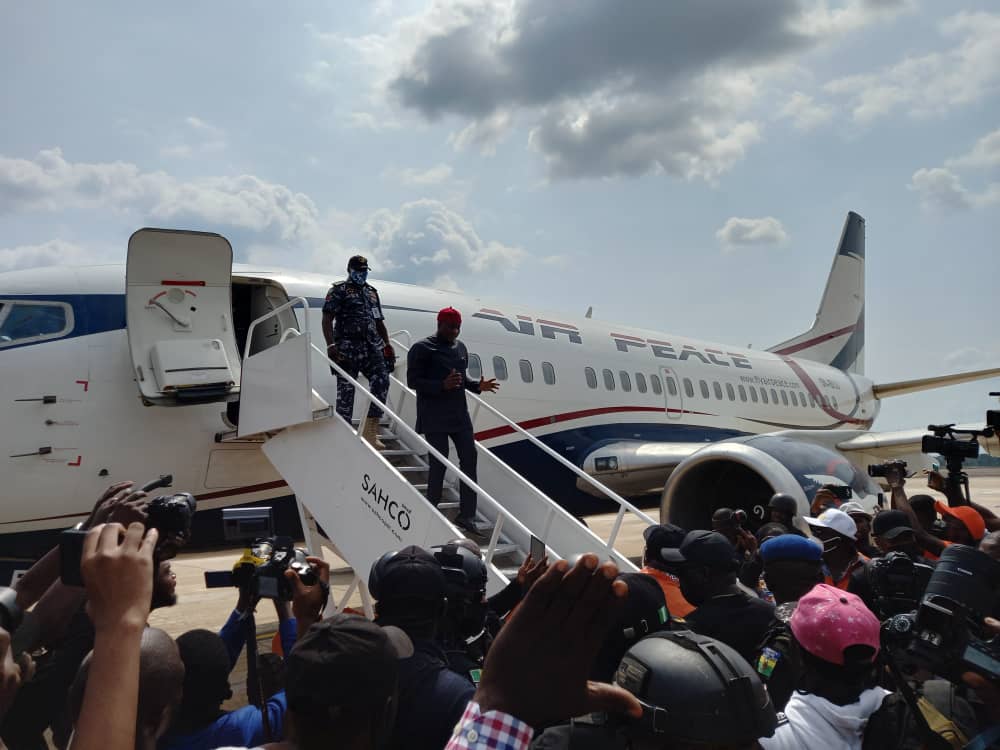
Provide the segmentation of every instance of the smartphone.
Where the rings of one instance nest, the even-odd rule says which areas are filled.
[[[60,576],[63,585],[81,587],[84,585],[80,567],[84,540],[88,532],[84,530],[69,529],[62,532],[59,539],[60,559]]]
[[[544,541],[532,535],[530,539],[530,549],[529,549],[532,560],[536,563],[546,556],[546,546]]]

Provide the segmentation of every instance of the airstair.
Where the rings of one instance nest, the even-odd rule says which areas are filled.
[[[380,425],[380,439],[387,447],[379,452],[363,439],[358,419],[348,425],[313,386],[327,368],[356,387],[355,414],[365,415],[374,397],[366,387],[346,374],[313,340],[308,321],[308,302],[296,297],[252,322],[247,338],[251,342],[253,328],[288,309],[301,307],[300,329],[286,329],[279,344],[255,353],[246,352],[242,364],[239,428],[220,440],[263,440],[262,450],[296,495],[308,546],[315,551],[321,542],[314,530],[317,523],[356,576],[336,608],[343,608],[357,589],[369,615],[372,607],[365,583],[372,564],[386,551],[413,544],[427,548],[467,535],[452,523],[457,514],[459,483],[464,482],[478,494],[477,534],[470,536],[482,546],[489,571],[488,590],[492,593],[503,587],[529,552],[532,536],[544,541],[551,560],[589,551],[613,560],[625,571],[636,567],[614,547],[626,513],[633,513],[649,524],[656,521],[572,464],[475,394],[469,394],[476,416],[484,411],[534,444],[549,458],[571,470],[616,502],[620,508],[608,539],[602,539],[478,442],[478,483],[472,480],[415,432],[416,394],[394,375]],[[447,470],[444,496],[437,508],[425,498],[429,456],[442,460]],[[410,335],[403,330],[392,336],[397,349],[409,348],[399,340]]]

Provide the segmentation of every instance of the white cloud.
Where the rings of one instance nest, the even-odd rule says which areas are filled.
[[[491,156],[495,154],[498,145],[504,141],[510,133],[514,125],[513,112],[501,110],[482,118],[471,122],[462,129],[449,135],[448,141],[456,151],[462,151],[470,147],[478,148],[482,154]]]
[[[793,125],[798,129],[804,131],[811,130],[829,121],[833,115],[832,107],[816,103],[812,97],[796,90],[778,112],[778,118],[791,120]]]
[[[108,253],[86,248],[60,239],[56,239],[35,245],[23,245],[11,248],[0,248],[0,272],[56,265],[82,265],[111,260],[113,256]]]
[[[974,13],[963,12],[949,18],[940,25],[943,36],[956,40],[951,49],[918,57],[907,57],[895,64],[877,72],[849,76],[831,81],[824,87],[829,93],[846,98],[851,106],[854,119],[860,122],[870,122],[900,107],[915,116],[946,115],[956,107],[981,100],[1000,89],[1000,15],[982,12]]]
[[[225,131],[198,117],[192,115],[184,118],[181,124],[173,128],[171,132],[166,136],[167,144],[160,148],[160,154],[167,158],[174,158],[187,159],[224,150],[228,145],[227,137]]]
[[[526,255],[524,250],[495,241],[484,241],[468,221],[440,201],[420,200],[404,204],[399,211],[381,210],[374,213],[364,227],[369,251],[381,277],[455,288],[455,278],[460,276],[505,273],[514,269]]]
[[[424,170],[420,170],[412,168],[397,169],[393,168],[388,169],[383,172],[383,177],[409,187],[424,187],[435,186],[447,182],[452,178],[453,170],[449,165],[441,163]]]
[[[812,5],[796,23],[797,27],[812,35],[819,36],[829,36],[840,35],[856,31],[876,21],[890,19],[905,11],[911,10],[914,6],[914,0],[848,0],[843,4],[830,7],[826,0],[822,0]]]
[[[981,192],[972,192],[963,185],[959,176],[948,167],[920,168],[912,176],[908,188],[918,194],[923,208],[930,211],[950,212],[969,209],[994,204],[1000,202],[1000,183],[993,183]]]
[[[945,165],[949,167],[984,168],[1000,166],[1000,128],[979,139],[970,152],[956,158],[946,160]]]
[[[788,235],[782,224],[777,218],[769,217],[753,218],[730,217],[716,233],[716,237],[722,245],[728,248],[744,246],[774,245],[787,243]]]

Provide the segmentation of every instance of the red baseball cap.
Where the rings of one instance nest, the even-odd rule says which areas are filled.
[[[844,649],[857,645],[865,645],[874,649],[872,661],[880,648],[880,622],[858,596],[826,584],[817,584],[809,593],[800,598],[790,621],[790,627],[798,643],[807,651],[823,661],[844,666]]]
[[[940,513],[949,515],[954,517],[963,523],[974,540],[979,541],[985,536],[986,532],[985,522],[981,515],[974,509],[969,506],[960,506],[952,507],[938,501],[935,504],[936,510]]]
[[[460,326],[462,321],[462,318],[460,312],[452,307],[447,307],[439,310],[437,317],[438,322],[450,322]]]

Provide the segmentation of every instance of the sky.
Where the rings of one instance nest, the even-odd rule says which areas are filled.
[[[55,264],[123,261],[128,235],[143,225],[219,231],[231,240],[239,261],[340,275],[351,253],[370,257],[373,277],[437,286],[581,315],[592,305],[595,318],[762,349],[810,328],[846,213],[855,210],[867,219],[867,375],[880,383],[1000,365],[1000,297],[1000,12],[995,3],[918,0],[470,0],[273,3],[262,0],[148,3],[107,0],[101,3],[5,3],[0,31],[0,271]],[[887,400],[876,428],[901,429],[948,421],[981,421],[1000,379]]]

